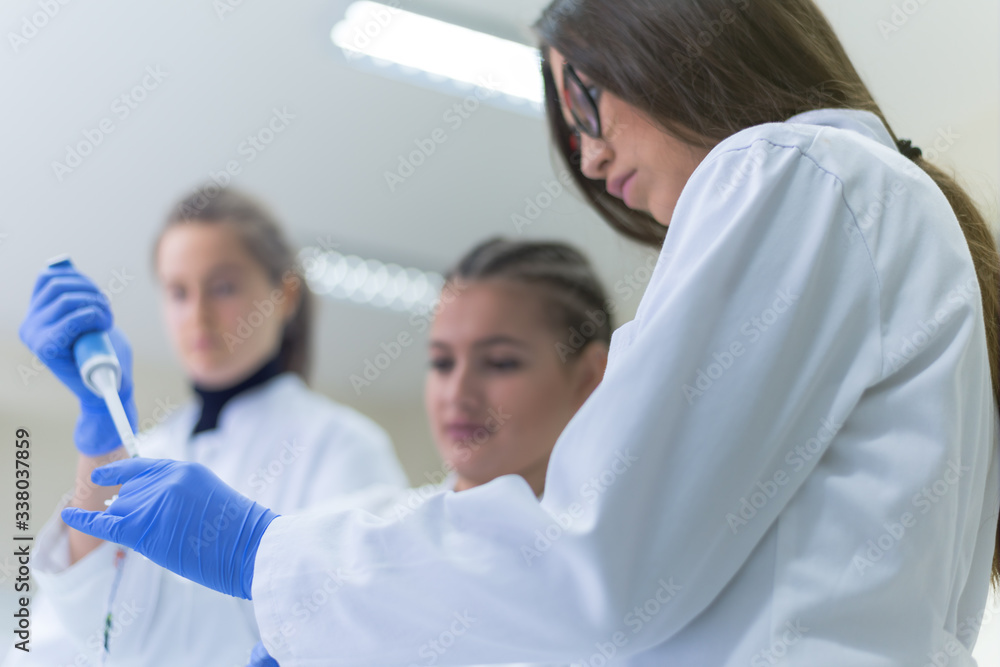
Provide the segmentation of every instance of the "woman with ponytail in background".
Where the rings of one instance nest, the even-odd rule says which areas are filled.
[[[184,198],[172,209],[154,247],[153,262],[162,291],[165,321],[171,342],[196,397],[137,440],[140,455],[200,462],[247,497],[292,512],[377,484],[403,488],[406,481],[386,433],[368,418],[313,391],[307,386],[312,332],[312,302],[293,252],[272,213],[252,198],[235,190],[203,189]],[[137,555],[119,553],[117,546],[66,527],[57,514],[38,536],[33,572],[60,621],[60,631],[49,626],[25,657],[11,655],[11,664],[80,665],[244,665],[259,636],[250,603],[193,584]],[[42,350],[48,340],[69,355],[70,333],[111,324],[110,309],[93,284],[75,269],[47,269],[39,280],[22,336],[33,350]],[[72,507],[103,509],[115,490],[91,484],[92,469],[126,456],[115,435],[99,442],[82,434],[101,431],[84,421],[111,420],[105,415],[82,414],[77,430],[78,468]],[[235,520],[228,510],[212,516],[183,548],[197,557],[210,551],[219,530]],[[131,358],[123,335],[115,328],[111,333],[120,358]],[[135,416],[131,395],[122,398]]]
[[[124,483],[120,499],[105,513],[63,512],[70,524],[137,548],[176,571],[212,587],[251,597],[265,640],[286,622],[295,630],[272,654],[283,667],[534,661],[602,665],[788,665],[873,667],[976,664],[972,654],[992,577],[1000,575],[997,548],[1000,468],[997,450],[999,255],[985,219],[959,185],[895,134],[813,0],[554,0],[538,21],[549,124],[558,150],[590,204],[621,233],[660,248],[660,259],[633,320],[615,331],[604,380],[563,431],[551,455],[542,501],[514,477],[506,477],[422,506],[404,521],[376,522],[359,512],[287,517],[255,506],[252,527],[227,531],[225,555],[253,544],[254,556],[239,573],[194,561],[163,546],[183,543],[194,529],[182,517],[214,506],[182,491],[193,478],[225,495],[232,493],[194,465],[151,460],[119,462],[97,472],[101,483]],[[317,614],[295,621],[293,604],[335,565],[356,573]],[[448,647],[422,663],[417,649],[445,637]],[[475,617],[475,624],[449,636],[457,613]],[[156,515],[142,510],[148,496],[171,508]]]

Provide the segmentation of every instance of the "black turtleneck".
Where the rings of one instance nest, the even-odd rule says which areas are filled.
[[[262,384],[276,376],[282,372],[279,361],[279,356],[275,356],[250,376],[232,387],[218,390],[211,390],[200,387],[196,384],[192,388],[200,398],[202,404],[200,416],[192,432],[193,435],[216,428],[220,412],[227,402],[235,396],[247,390]]]

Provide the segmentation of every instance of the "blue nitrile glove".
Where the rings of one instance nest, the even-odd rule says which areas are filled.
[[[158,564],[182,576],[212,589],[240,598],[250,599],[255,557],[259,543],[268,525],[278,514],[238,493],[201,464],[163,459],[133,458],[115,462],[93,470],[91,478],[94,483],[105,486],[123,484],[115,501],[104,512],[93,512],[72,508],[63,509],[61,515],[67,525],[82,532],[129,547]]]
[[[72,267],[51,267],[42,271],[37,280],[26,317],[19,330],[21,341],[80,399],[81,413],[75,430],[75,442],[81,453],[90,456],[103,455],[120,446],[121,442],[103,399],[85,386],[73,356],[73,343],[84,333],[107,330],[122,369],[122,378],[119,394],[133,430],[138,423],[133,394],[131,350],[123,334],[112,326],[113,321],[109,303],[92,282]]]
[[[278,662],[271,657],[264,647],[262,642],[258,642],[251,653],[250,661],[246,667],[280,667]]]

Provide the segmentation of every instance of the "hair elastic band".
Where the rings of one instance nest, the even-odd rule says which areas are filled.
[[[901,153],[911,160],[915,160],[922,157],[922,150],[918,147],[913,145],[911,140],[907,139],[901,139],[896,142],[899,152]]]

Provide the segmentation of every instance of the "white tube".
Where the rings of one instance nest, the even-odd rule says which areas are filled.
[[[106,365],[102,365],[92,370],[89,375],[90,380],[98,389],[108,408],[117,431],[121,439],[122,444],[130,457],[138,456],[133,432],[117,391],[118,380],[114,369]]]

